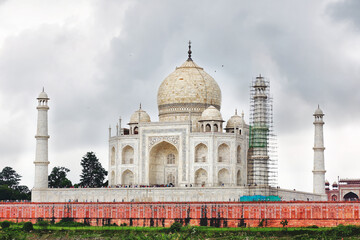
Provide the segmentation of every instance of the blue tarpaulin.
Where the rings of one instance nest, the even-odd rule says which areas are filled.
[[[262,201],[281,201],[281,198],[278,196],[272,195],[268,196],[258,195],[255,195],[251,196],[241,196],[240,198],[240,202],[245,202]]]

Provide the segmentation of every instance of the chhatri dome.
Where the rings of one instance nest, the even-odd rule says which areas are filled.
[[[141,109],[141,104],[139,110],[136,111],[131,115],[129,124],[142,123],[147,122],[151,122],[150,116],[145,111]]]
[[[221,114],[219,110],[213,106],[211,106],[204,110],[201,116],[201,120],[216,121],[223,121]]]
[[[319,115],[323,116],[324,115],[322,110],[320,108],[318,104],[318,108],[315,110],[314,117],[315,115]]]
[[[43,88],[41,93],[39,95],[37,99],[48,99],[49,100],[48,96],[46,92],[44,92],[44,88]]]
[[[159,120],[163,122],[166,121],[182,121],[189,120],[189,115],[194,120],[200,118],[203,111],[211,105],[220,110],[221,106],[221,91],[215,80],[192,60],[191,55],[191,42],[189,42],[189,52],[188,50],[189,57],[181,66],[176,68],[161,84],[159,88],[157,98],[159,113]]]
[[[226,129],[231,129],[236,128],[240,126],[242,126],[242,124],[246,124],[244,119],[244,115],[242,112],[242,116],[240,116],[237,114],[237,110],[235,110],[235,115],[234,115],[228,120],[226,125]]]

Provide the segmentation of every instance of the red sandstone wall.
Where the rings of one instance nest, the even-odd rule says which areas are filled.
[[[34,222],[39,218],[50,220],[59,221],[63,218],[73,218],[77,221],[81,222],[86,221],[94,225],[102,225],[108,223],[115,223],[119,225],[123,223],[134,226],[169,226],[175,221],[180,221],[194,225],[220,226],[237,227],[244,223],[248,226],[258,226],[259,222],[264,219],[264,226],[273,227],[280,227],[280,220],[288,219],[288,227],[297,227],[314,225],[321,226],[335,226],[339,224],[349,224],[360,225],[360,202],[280,202],[254,203],[228,202],[206,203],[197,202],[187,203],[163,203],[155,202],[153,203],[0,203],[0,221],[7,220],[18,222],[23,221],[30,221]]]

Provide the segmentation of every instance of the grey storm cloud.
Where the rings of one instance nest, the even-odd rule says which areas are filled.
[[[0,40],[0,103],[3,115],[0,142],[0,149],[3,166],[14,164],[24,176],[24,181],[31,186],[32,173],[25,174],[21,172],[33,167],[31,159],[34,155],[36,124],[36,98],[43,85],[50,98],[49,124],[50,132],[50,167],[61,165],[71,168],[73,181],[78,181],[81,155],[93,150],[98,153],[103,164],[107,167],[107,140],[109,123],[114,129],[121,115],[123,128],[140,103],[150,115],[153,121],[157,121],[157,90],[163,79],[187,59],[187,41],[192,40],[193,59],[217,80],[223,93],[222,113],[225,120],[233,114],[235,108],[245,111],[245,116],[249,117],[249,88],[251,80],[260,73],[270,79],[274,101],[275,128],[280,140],[279,155],[281,177],[278,182],[286,185],[289,170],[293,165],[311,174],[311,147],[304,143],[295,149],[288,142],[298,135],[300,139],[312,140],[312,114],[318,103],[323,106],[329,126],[335,126],[339,121],[345,126],[353,126],[360,118],[356,103],[360,103],[360,94],[355,91],[360,85],[358,80],[360,60],[353,57],[347,41],[360,36],[349,28],[343,29],[340,24],[348,24],[358,29],[360,17],[355,12],[358,1],[338,1],[332,4],[325,1],[191,1],[79,1],[75,7],[69,2],[47,1],[48,8],[59,10],[65,15],[59,20],[50,21],[45,13],[47,9],[41,9],[41,1],[32,7],[42,10],[37,25],[18,27],[16,32],[10,32]],[[308,165],[300,167],[298,159],[289,151],[307,151]],[[10,21],[21,17],[33,19],[32,12],[28,11],[28,16],[20,16],[15,12],[8,13],[7,17]],[[9,1],[0,1],[0,10],[10,6],[16,3]],[[304,187],[306,183],[294,180],[294,185]]]
[[[360,30],[360,15],[359,17],[360,2],[356,0],[345,0],[343,1],[339,1],[332,4],[327,9],[330,14],[331,15],[337,20],[347,21],[351,23],[352,26],[358,30]]]

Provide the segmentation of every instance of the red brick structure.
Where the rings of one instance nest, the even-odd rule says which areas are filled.
[[[175,221],[179,221],[185,224],[206,226],[229,227],[247,226],[256,227],[262,220],[263,226],[272,227],[281,227],[280,221],[287,219],[289,227],[300,227],[313,225],[330,227],[340,224],[349,224],[360,225],[360,202],[300,202],[215,202],[211,203],[207,202],[174,203],[166,202],[140,203],[21,203],[0,203],[0,221],[8,220],[16,222],[26,221],[30,221],[34,222],[40,218],[57,222],[64,218],[71,218],[79,222],[86,222],[92,225],[117,224],[125,223],[131,226],[169,226]]]
[[[330,191],[330,185],[328,181],[325,182],[325,191],[328,197],[328,201],[359,201],[360,191],[360,179],[340,179],[338,183],[334,182],[332,185],[332,189]]]

